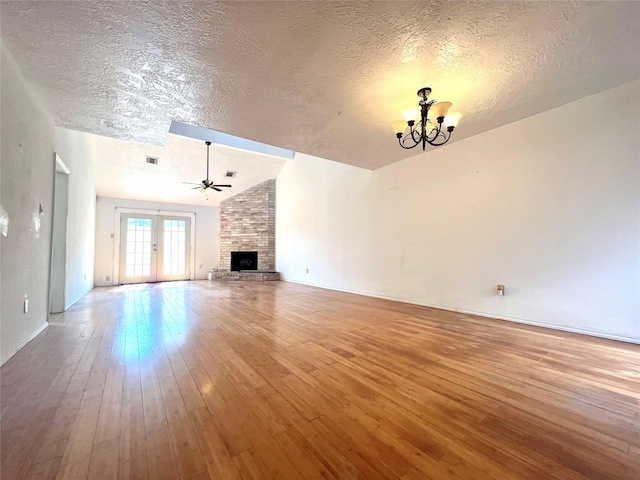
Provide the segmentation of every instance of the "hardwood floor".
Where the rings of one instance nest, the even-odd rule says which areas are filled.
[[[1,368],[1,479],[62,478],[121,479],[434,479],[520,480],[525,479],[640,479],[640,346],[616,342],[280,282],[251,282],[198,281],[95,289],[66,313],[53,316],[51,325]]]

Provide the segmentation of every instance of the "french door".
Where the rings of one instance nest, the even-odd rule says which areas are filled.
[[[120,283],[138,283],[190,279],[189,261],[190,251],[191,218],[187,217],[130,213],[123,213],[121,217],[120,234],[120,256],[119,275]]]

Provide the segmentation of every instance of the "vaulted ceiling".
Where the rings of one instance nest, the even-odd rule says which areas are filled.
[[[170,123],[174,120],[341,162],[374,169],[418,153],[399,149],[389,124],[416,103],[415,91],[429,85],[436,100],[450,100],[463,116],[453,140],[459,140],[640,77],[640,1],[577,2],[543,1],[316,2],[50,1],[1,2],[1,36],[30,83],[45,100],[58,126],[159,146],[165,143]],[[594,125],[601,120],[594,111]]]
[[[212,144],[210,148],[211,163],[209,177],[215,184],[231,184],[233,188],[225,188],[220,192],[213,192],[205,196],[192,183],[199,184],[206,176],[206,147],[204,142],[169,133],[163,146],[157,147],[99,136],[93,136],[92,143],[94,152],[96,188],[98,195],[106,197],[207,206],[218,206],[220,202],[262,182],[277,177],[286,160],[275,156],[260,154],[241,149]],[[158,159],[158,164],[146,163],[146,156],[152,156]],[[224,175],[228,170],[238,173],[234,178],[228,178]]]

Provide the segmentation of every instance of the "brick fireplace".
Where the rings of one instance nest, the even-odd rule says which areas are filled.
[[[219,272],[231,272],[231,252],[257,252],[257,273],[275,272],[275,180],[268,180],[221,202],[219,209]],[[215,277],[224,277],[222,274]]]

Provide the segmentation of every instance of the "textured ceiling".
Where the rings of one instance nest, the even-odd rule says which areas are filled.
[[[425,85],[433,88],[432,98],[451,101],[464,116],[453,138],[458,140],[640,77],[640,2],[632,1],[401,2],[200,2],[26,1],[1,3],[1,36],[26,76],[45,100],[58,126],[162,146],[172,119],[313,155],[374,169],[418,153],[399,149],[389,124],[416,103],[415,91]]]
[[[277,177],[286,160],[285,159],[217,145],[210,145],[210,171],[209,178],[217,184],[231,184],[233,188],[224,188],[222,192],[211,193],[206,197],[197,190],[192,189],[198,186],[184,184],[183,182],[200,183],[206,176],[206,147],[204,142],[169,134],[164,145],[160,147],[153,147],[133,142],[125,141],[95,135],[91,141],[95,155],[95,165],[96,191],[99,196],[206,206],[218,206],[221,201],[264,181]],[[158,165],[146,164],[146,156],[154,156],[159,158]],[[225,178],[224,174],[227,170],[236,171],[237,175],[233,178]]]

